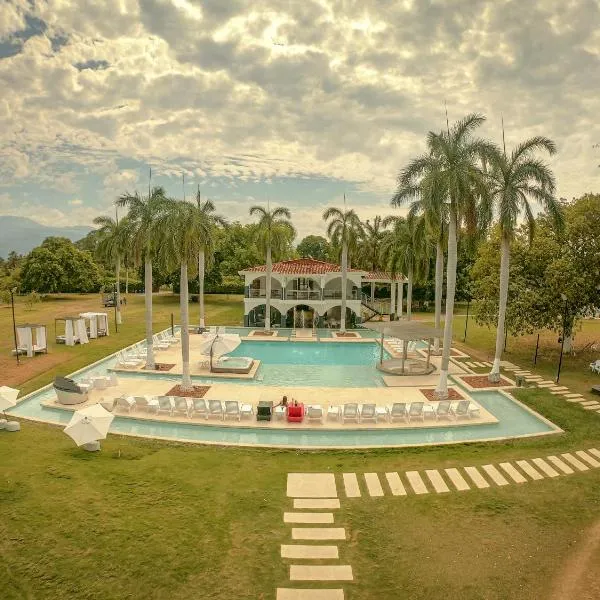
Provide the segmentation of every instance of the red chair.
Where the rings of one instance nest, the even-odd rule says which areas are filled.
[[[291,405],[287,407],[287,422],[302,422],[304,417],[304,406],[301,402],[297,405]]]

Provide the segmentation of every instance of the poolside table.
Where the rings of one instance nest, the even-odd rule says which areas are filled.
[[[273,409],[273,401],[259,401],[257,408],[257,421],[271,421]]]

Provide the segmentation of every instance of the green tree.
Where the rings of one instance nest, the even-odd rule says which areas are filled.
[[[297,251],[300,257],[305,258],[312,258],[316,260],[326,261],[329,260],[330,252],[330,245],[327,239],[318,235],[308,235],[298,244]]]
[[[324,211],[323,216],[323,220],[327,222],[327,234],[334,245],[341,248],[341,278],[342,282],[341,299],[341,313],[340,328],[341,332],[345,332],[346,326],[347,288],[348,258],[348,251],[350,247],[355,245],[362,231],[362,226],[360,220],[354,210],[351,209],[343,211],[337,208],[331,207]]]
[[[382,245],[385,235],[385,221],[378,215],[372,220],[366,220],[362,226],[362,238],[360,242],[361,253],[362,259],[361,263],[370,271],[377,271],[381,266],[381,251]]]
[[[256,242],[259,248],[266,256],[266,285],[265,330],[270,331],[270,323],[272,263],[272,250],[279,251],[290,246],[295,236],[295,231],[290,221],[291,217],[290,211],[286,208],[282,207],[278,207],[272,210],[264,208],[260,206],[252,206],[249,211],[251,216],[258,216],[259,220],[256,235]]]
[[[482,203],[482,213],[491,218],[494,213],[498,215],[498,222],[501,239],[501,252],[499,294],[499,305],[494,363],[489,376],[490,382],[498,382],[500,378],[500,363],[504,345],[506,312],[509,280],[510,244],[515,235],[520,215],[524,213],[530,239],[534,236],[535,219],[529,202],[531,198],[541,204],[552,218],[554,226],[560,229],[563,224],[563,216],[558,203],[554,197],[555,187],[554,175],[548,165],[534,157],[535,151],[546,150],[551,156],[556,150],[554,142],[548,138],[537,136],[520,143],[508,157],[503,153],[494,153],[491,157],[491,168],[488,176],[489,198]]]

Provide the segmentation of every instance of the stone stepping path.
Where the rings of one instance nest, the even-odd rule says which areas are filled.
[[[314,510],[319,509],[340,509],[340,501],[337,499],[294,499],[294,509],[310,509]]]
[[[406,490],[397,472],[390,472],[386,474],[386,478],[391,491],[392,495],[398,496],[402,496],[407,495]]]
[[[510,463],[506,462],[499,465],[510,478],[516,483],[524,483],[528,480]]]
[[[346,533],[344,528],[292,528],[292,539],[297,540],[310,540],[314,541],[319,540],[346,540]]]
[[[290,581],[353,581],[352,567],[348,565],[290,565]]]
[[[429,493],[426,486],[418,471],[409,471],[405,473],[409,483],[413,490],[415,494],[419,495]]]
[[[357,478],[355,473],[343,473],[343,479],[346,496],[350,498],[359,497],[361,496],[360,488],[359,487]]]
[[[525,460],[517,460],[516,463],[532,480],[540,480],[545,477],[537,471],[532,465]]]
[[[458,491],[464,491],[470,489],[469,485],[458,470],[459,469],[453,468],[446,468],[445,471],[447,475]]]
[[[339,559],[339,551],[337,546],[333,545],[281,545],[281,558],[298,559]]]
[[[333,513],[324,513],[326,512],[319,513],[307,512],[303,513],[291,512],[284,512],[284,523],[305,524],[333,524],[334,520]]]
[[[371,497],[380,497],[384,495],[383,489],[380,481],[378,477],[377,473],[365,473],[364,476],[368,491]]]
[[[558,477],[560,474],[543,459],[541,458],[536,458],[531,460],[546,476],[551,477]]]
[[[571,474],[575,471],[563,461],[559,458],[555,456],[548,456],[548,460],[552,462],[556,467],[565,474]]]
[[[438,493],[445,493],[450,491],[449,487],[443,479],[439,471],[435,470],[426,470],[426,474],[430,481],[434,489]]]
[[[481,474],[477,469],[478,468],[471,466],[467,466],[469,467],[464,467],[465,471],[469,476],[477,487],[481,489],[490,487],[490,485]]]
[[[298,589],[278,588],[277,591],[276,600],[344,600],[344,593],[343,589]]]

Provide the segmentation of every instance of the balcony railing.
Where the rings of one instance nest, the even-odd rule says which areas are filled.
[[[247,290],[246,297],[251,298],[266,298],[266,290],[262,289],[257,289],[251,288]],[[280,299],[282,298],[282,290],[278,289],[271,289],[271,298]]]
[[[281,289],[273,289],[271,292],[271,298],[275,299],[296,300],[318,300],[341,299],[342,295],[340,290],[286,290],[284,294]],[[251,288],[247,290],[246,298],[266,298],[266,290]],[[347,291],[347,300],[360,300],[360,292],[356,289]]]
[[[321,300],[322,298],[321,290],[287,290],[285,294],[285,299],[296,300]]]

